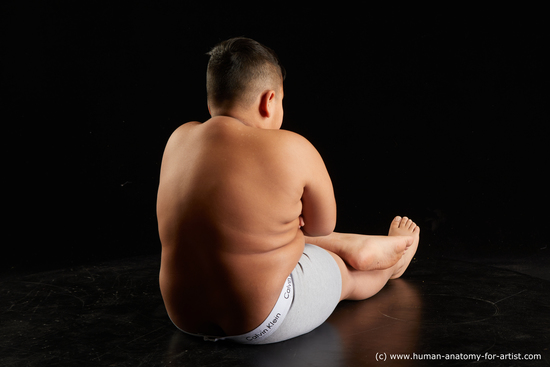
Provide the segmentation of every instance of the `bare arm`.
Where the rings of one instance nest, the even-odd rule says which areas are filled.
[[[319,153],[308,141],[304,139],[300,147],[300,155],[303,159],[301,168],[305,174],[305,183],[302,198],[302,230],[306,236],[326,236],[333,232],[336,224],[336,205],[332,183],[324,163]]]

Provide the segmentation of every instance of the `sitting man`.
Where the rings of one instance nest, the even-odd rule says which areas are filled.
[[[283,69],[273,51],[249,38],[233,38],[212,48],[207,70],[207,98],[211,118],[204,123],[190,122],[179,127],[169,139],[163,157],[157,203],[157,216],[162,249],[160,288],[169,317],[180,330],[212,340],[231,340],[242,343],[261,344],[283,341],[309,332],[323,323],[341,300],[361,300],[373,296],[391,279],[402,275],[417,250],[420,228],[407,217],[397,217],[391,222],[388,236],[369,236],[335,233],[336,206],[332,183],[323,161],[316,149],[302,136],[280,129],[283,118]]]

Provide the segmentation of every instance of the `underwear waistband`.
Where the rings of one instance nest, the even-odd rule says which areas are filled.
[[[253,344],[260,343],[265,338],[275,332],[285,318],[292,304],[294,295],[294,285],[292,275],[289,275],[285,282],[284,286],[274,307],[268,317],[255,329],[247,333],[234,336],[221,337],[203,336],[206,341],[231,340],[239,343],[248,344]]]

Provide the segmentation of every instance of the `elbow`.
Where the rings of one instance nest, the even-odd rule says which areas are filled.
[[[312,208],[305,206],[304,207],[300,216],[301,218],[302,230],[307,236],[314,237],[326,236],[331,234],[335,230],[337,214],[335,204],[327,207],[318,207]]]
[[[310,237],[321,237],[330,235],[333,231],[310,231],[306,229],[302,228],[302,231],[305,236]]]
[[[335,220],[331,222],[333,223],[325,223],[322,225],[309,225],[309,227],[306,221],[305,225],[301,228],[305,236],[312,237],[316,237],[327,236],[334,232],[336,222]]]

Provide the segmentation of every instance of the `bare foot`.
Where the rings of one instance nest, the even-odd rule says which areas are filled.
[[[410,234],[406,235],[376,236],[349,234],[342,234],[341,240],[342,245],[339,254],[347,264],[357,270],[367,271],[372,270],[382,270],[390,268],[398,264],[404,253],[407,248],[413,245],[414,238]]]
[[[390,236],[399,235],[404,236],[409,235],[413,235],[415,228],[419,228],[413,221],[406,217],[396,216],[391,223],[388,235]]]
[[[400,218],[402,217],[396,216],[390,225],[389,236],[411,236],[412,240],[405,249],[403,255],[396,264],[394,273],[391,278],[392,279],[398,278],[404,273],[411,261],[417,249],[419,241],[420,228],[413,221],[406,217]]]

